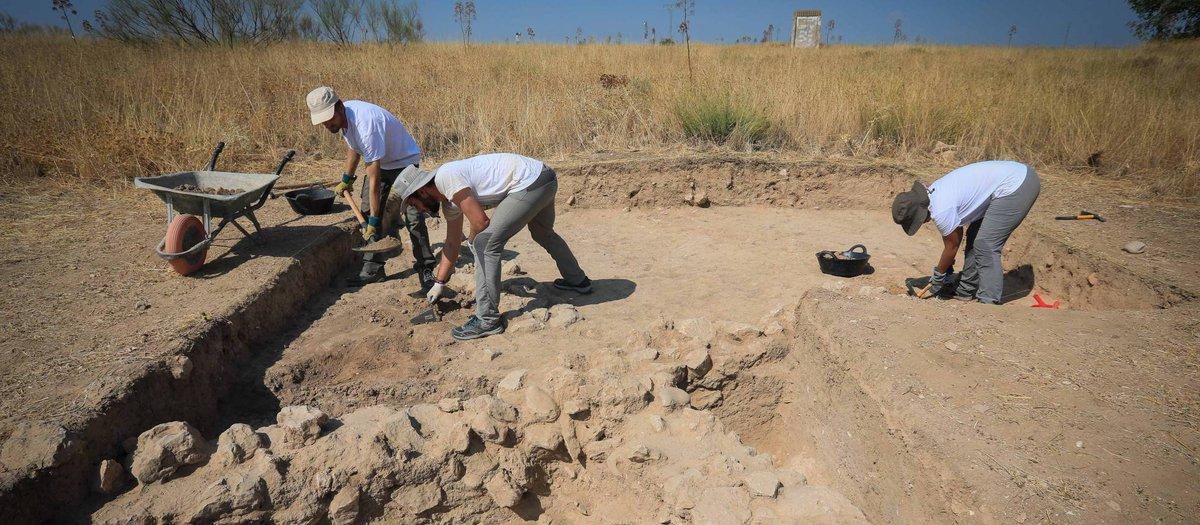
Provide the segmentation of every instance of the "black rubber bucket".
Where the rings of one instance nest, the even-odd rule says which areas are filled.
[[[853,277],[870,272],[868,263],[870,256],[867,252],[865,246],[861,244],[856,244],[847,250],[839,253],[828,250],[817,252],[816,256],[822,273],[843,277]]]
[[[292,209],[302,215],[315,215],[326,214],[330,212],[336,196],[331,190],[321,187],[309,187],[285,192],[284,196]]]

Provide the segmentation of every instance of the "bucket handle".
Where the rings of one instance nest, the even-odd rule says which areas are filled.
[[[823,259],[834,259],[836,258],[833,252],[829,250],[825,250],[817,253],[817,257]]]
[[[862,244],[855,244],[855,245],[851,247],[846,251],[849,252],[853,252],[857,249],[861,249],[861,253],[866,254],[867,252],[866,247]]]

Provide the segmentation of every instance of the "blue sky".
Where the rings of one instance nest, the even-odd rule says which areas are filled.
[[[837,21],[835,33],[846,43],[867,44],[891,42],[894,20],[901,19],[903,31],[911,38],[919,36],[933,42],[949,44],[1006,44],[1009,26],[1018,26],[1013,44],[1059,46],[1066,42],[1070,45],[1124,46],[1136,43],[1126,24],[1135,18],[1125,0],[921,0],[899,1],[867,0],[820,1],[745,0],[697,0],[692,29],[694,39],[712,42],[731,42],[743,35],[759,38],[768,24],[776,25],[776,39],[786,39],[793,9],[821,9],[825,22],[831,18]],[[600,40],[620,33],[626,42],[641,42],[644,21],[657,29],[660,36],[679,21],[678,11],[672,18],[666,8],[667,0],[476,0],[478,17],[475,23],[475,39],[489,41],[511,40],[514,33],[533,26],[539,41],[562,42],[564,37],[574,37],[577,29]],[[452,15],[454,0],[417,0],[428,38],[435,40],[459,39],[459,29]],[[61,24],[50,9],[51,0],[0,0],[0,9],[23,21]],[[79,13],[87,17],[106,0],[74,0]]]

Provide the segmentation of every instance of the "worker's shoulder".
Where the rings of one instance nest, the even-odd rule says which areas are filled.
[[[398,120],[390,111],[380,106],[366,101],[358,100],[347,100],[342,102],[354,115],[360,118],[379,118],[387,120]]]

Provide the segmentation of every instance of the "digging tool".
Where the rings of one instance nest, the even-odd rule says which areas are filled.
[[[1048,303],[1043,299],[1039,293],[1034,293],[1033,297],[1036,303],[1030,306],[1034,308],[1051,309],[1059,309],[1061,304],[1061,300],[1056,300],[1052,303]]]
[[[410,322],[413,325],[423,324],[427,323],[440,321],[441,317],[437,303],[435,302],[412,318]]]
[[[1097,214],[1082,209],[1078,214],[1074,215],[1058,216],[1055,217],[1056,220],[1096,220],[1100,222],[1106,222],[1106,219]]]
[[[367,220],[362,213],[349,190],[344,191],[342,196],[346,199],[353,212],[355,216],[358,220],[360,224],[365,224]]]

